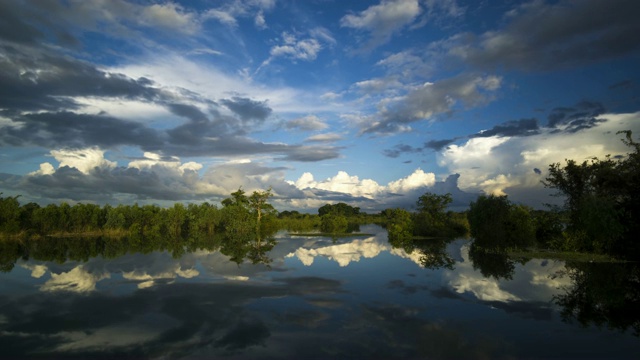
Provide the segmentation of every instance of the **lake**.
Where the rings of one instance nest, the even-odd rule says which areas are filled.
[[[394,248],[388,243],[385,229],[368,224],[359,230],[373,235],[335,239],[277,233],[274,247],[253,260],[230,261],[231,255],[199,248],[188,251],[112,251],[104,241],[96,245],[85,239],[86,250],[69,250],[60,239],[52,246],[44,243],[27,248],[2,244],[0,286],[0,357],[207,358],[540,358],[637,358],[640,353],[639,322],[636,312],[640,297],[637,266],[628,264],[572,264],[551,260],[513,260],[493,254],[478,254],[467,239],[433,243],[413,248]]]

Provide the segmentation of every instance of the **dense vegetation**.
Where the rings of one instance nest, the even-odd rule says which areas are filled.
[[[381,214],[389,234],[389,241],[395,244],[402,244],[413,241],[416,238],[451,238],[466,235],[469,231],[469,225],[465,213],[459,213],[451,211],[447,211],[447,207],[452,202],[451,194],[439,195],[427,192],[416,201],[417,211],[412,213],[404,209],[385,209]]]
[[[468,214],[471,235],[475,240],[473,246],[478,247],[473,251],[500,251],[519,248],[536,247],[561,251],[579,252],[610,255],[636,261],[640,258],[640,244],[637,240],[637,235],[640,229],[640,144],[632,140],[630,132],[623,132],[626,136],[622,141],[633,150],[624,157],[612,158],[608,155],[604,160],[593,158],[580,164],[573,160],[566,160],[566,164],[554,163],[549,166],[549,174],[543,183],[547,187],[558,190],[557,195],[564,197],[564,204],[559,207],[552,207],[550,211],[536,211],[524,206],[511,203],[506,196],[480,196],[476,201],[471,203]]]

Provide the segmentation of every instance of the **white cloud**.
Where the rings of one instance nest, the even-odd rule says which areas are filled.
[[[542,128],[539,134],[522,137],[484,137],[468,139],[463,145],[451,145],[437,156],[439,165],[446,168],[449,172],[461,174],[459,184],[462,189],[482,190],[489,193],[514,195],[523,190],[542,187],[540,182],[544,177],[550,164],[558,162],[564,164],[565,159],[572,159],[580,162],[595,156],[602,159],[607,155],[623,155],[630,151],[620,140],[623,135],[616,135],[616,131],[631,130],[635,133],[640,133],[640,112],[630,114],[603,114],[598,118],[607,120],[597,123],[594,127],[576,132],[557,131],[557,129]],[[534,169],[542,170],[542,174],[535,174]],[[542,202],[547,199],[537,199]]]
[[[40,288],[41,291],[68,291],[82,293],[90,292],[95,290],[96,283],[101,280],[110,278],[110,273],[102,273],[100,274],[92,273],[84,269],[83,265],[79,265],[68,272],[64,272],[59,274],[51,273],[51,279],[47,280]]]
[[[198,27],[195,14],[185,12],[182,7],[173,3],[166,3],[164,4],[153,4],[147,7],[143,7],[139,18],[143,24],[153,27],[161,27],[171,29],[178,29],[187,33],[194,33]]]
[[[435,174],[431,173],[426,173],[421,169],[416,169],[412,174],[407,177],[394,181],[389,183],[387,187],[390,192],[397,193],[406,193],[413,190],[420,188],[433,186],[435,183]]]
[[[248,98],[259,100],[268,100],[270,107],[275,111],[285,113],[300,113],[322,111],[337,111],[341,109],[334,104],[328,104],[320,98],[321,94],[288,87],[254,83],[250,76],[245,73],[231,74],[209,63],[200,62],[177,54],[165,53],[157,53],[144,58],[139,58],[137,62],[117,66],[104,70],[113,73],[120,73],[134,79],[145,77],[156,83],[158,87],[176,97],[191,103],[193,99],[184,99],[183,90],[186,89],[199,95],[201,99],[229,99],[229,88],[236,93]],[[143,110],[137,117],[152,117],[156,115],[148,111],[159,111],[154,109]],[[200,104],[206,108],[208,104]],[[114,111],[110,106],[107,110]]]
[[[322,181],[316,181],[311,173],[306,172],[295,182],[289,182],[300,189],[305,189],[309,188],[332,191],[347,194],[354,196],[364,196],[370,198],[384,189],[374,180],[368,179],[359,180],[358,176],[350,176],[346,171],[339,171],[337,175],[331,178],[328,178]]]
[[[318,54],[322,47],[319,41],[314,38],[310,38],[298,40],[295,35],[283,31],[281,38],[284,44],[273,46],[270,50],[270,56],[261,66],[266,65],[276,58],[281,57],[289,58],[295,60],[300,60],[311,61],[316,59]]]
[[[477,299],[485,301],[497,301],[504,302],[521,300],[519,297],[502,288],[501,284],[498,280],[488,277],[483,276],[480,272],[473,269],[472,263],[469,258],[469,246],[463,246],[460,253],[465,261],[456,263],[456,270],[453,272],[447,272],[443,275],[448,283],[456,292],[461,294],[467,292],[472,293]]]
[[[257,28],[262,29],[266,29],[267,27],[266,22],[263,11],[259,11],[256,15],[254,19],[254,23]]]
[[[138,282],[137,287],[141,289],[149,288],[155,285],[158,280],[173,280],[177,277],[188,278],[193,278],[199,276],[200,274],[198,270],[193,268],[183,270],[178,262],[176,262],[167,267],[149,273],[150,269],[144,270],[136,270],[122,273],[123,278]]]
[[[340,134],[334,133],[327,133],[323,134],[319,134],[308,137],[305,141],[310,142],[332,142],[342,140],[342,136]]]
[[[306,172],[295,182],[289,181],[290,184],[294,185],[299,189],[317,189],[324,190],[346,194],[358,197],[360,196],[371,199],[381,199],[388,193],[401,194],[405,194],[421,188],[432,187],[435,183],[435,174],[431,173],[426,173],[420,169],[416,169],[413,173],[404,178],[399,179],[391,182],[386,186],[379,185],[376,181],[369,179],[364,179],[360,180],[358,176],[350,176],[346,171],[339,171],[337,175],[326,179],[322,181],[316,181],[311,173]]]
[[[275,5],[275,0],[253,0],[247,1],[239,0],[235,0],[226,3],[222,6],[210,9],[205,12],[202,17],[204,20],[209,19],[214,19],[228,26],[235,27],[238,25],[238,17],[254,17],[254,24],[260,29],[266,29],[266,22],[264,18],[264,12],[272,9]]]
[[[136,168],[142,170],[151,170],[161,175],[174,174],[181,176],[184,175],[186,171],[191,171],[196,172],[202,169],[204,165],[194,162],[181,163],[179,158],[175,157],[168,159],[163,159],[160,155],[145,151],[143,159],[131,161],[128,166],[130,168]]]
[[[117,164],[104,158],[104,151],[97,148],[87,148],[85,149],[78,149],[74,150],[70,149],[51,150],[50,155],[54,157],[59,163],[59,168],[66,166],[77,169],[84,174],[88,174],[94,171],[95,168],[104,169],[113,169]],[[38,171],[32,173],[29,175],[49,175],[53,173],[53,166],[48,163],[42,163]]]
[[[285,124],[286,128],[291,129],[297,129],[305,131],[317,131],[326,129],[328,126],[327,124],[315,115],[308,115],[303,117],[297,118],[286,122]]]
[[[371,237],[363,240],[355,240],[349,243],[335,245],[312,249],[307,249],[303,247],[299,247],[295,252],[286,255],[287,258],[296,257],[306,266],[312,266],[315,257],[320,256],[325,257],[338,263],[340,267],[345,267],[352,262],[357,262],[362,258],[372,258],[377,256],[383,251],[388,250],[388,247],[375,241],[375,237]]]
[[[47,162],[45,163],[41,163],[39,166],[39,170],[37,170],[33,172],[28,173],[28,176],[34,176],[51,175],[55,173],[55,169],[53,165]]]
[[[417,0],[383,0],[380,4],[371,6],[364,10],[356,14],[349,14],[344,16],[340,21],[341,27],[347,27],[370,32],[371,38],[364,49],[369,50],[387,42],[394,34],[415,20],[422,11]]]

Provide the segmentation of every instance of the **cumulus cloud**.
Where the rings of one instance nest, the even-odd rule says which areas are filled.
[[[473,137],[460,145],[452,144],[438,155],[439,164],[452,172],[460,174],[460,186],[463,190],[483,191],[487,193],[506,194],[517,199],[536,189],[538,196],[529,193],[528,202],[539,206],[546,202],[551,202],[547,196],[549,192],[542,193],[541,176],[545,175],[550,164],[558,162],[563,164],[565,159],[580,161],[593,157],[603,158],[607,155],[616,156],[630,152],[620,140],[621,135],[615,135],[617,131],[631,130],[635,133],[639,131],[640,113],[629,114],[602,114],[594,119],[592,126],[584,128],[577,132],[567,127],[563,132],[554,127],[540,127],[535,134],[526,133],[529,136],[505,136]]]
[[[338,263],[340,267],[346,267],[352,262],[357,262],[362,258],[372,258],[377,256],[383,251],[388,251],[388,246],[377,242],[374,237],[361,240],[354,240],[348,243],[309,249],[304,247],[300,247],[294,252],[287,255],[286,257],[296,257],[306,266],[311,266],[317,256],[325,257]]]
[[[353,176],[344,171],[340,171],[335,176],[320,180],[316,180],[312,173],[306,172],[295,181],[287,181],[287,183],[304,192],[306,199],[293,199],[291,204],[305,208],[311,208],[320,206],[330,202],[347,202],[369,211],[378,211],[388,208],[398,207],[405,208],[413,208],[418,197],[428,191],[439,194],[451,193],[454,199],[453,208],[463,208],[468,206],[470,200],[475,198],[478,194],[468,193],[460,190],[457,185],[459,175],[453,175],[442,181],[437,181],[435,175],[417,168],[414,172],[405,177],[392,181],[385,185],[381,185],[370,179],[361,179],[357,176]]]
[[[461,251],[464,262],[456,263],[456,272],[448,272],[444,275],[447,279],[448,283],[457,293],[461,294],[467,292],[472,293],[477,299],[485,301],[497,301],[501,302],[518,301],[522,300],[516,295],[511,293],[503,288],[498,280],[484,277],[481,273],[475,271],[469,258],[469,246],[464,246]]]
[[[97,282],[101,280],[110,278],[110,273],[93,273],[86,270],[83,265],[79,265],[67,272],[57,273],[51,273],[51,278],[44,283],[40,288],[41,291],[53,292],[56,291],[66,291],[82,293],[91,292],[95,290]]]

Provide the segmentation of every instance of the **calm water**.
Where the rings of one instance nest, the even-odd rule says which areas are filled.
[[[86,261],[65,261],[65,254],[58,254],[59,261],[17,260],[12,270],[0,274],[0,357],[64,357],[201,358],[219,357],[248,358],[390,358],[528,358],[568,357],[639,358],[638,318],[628,308],[637,309],[639,290],[624,286],[638,283],[638,271],[623,277],[615,271],[588,264],[573,268],[559,261],[533,260],[523,263],[502,259],[482,260],[470,250],[469,241],[462,239],[438,246],[413,249],[392,248],[383,229],[372,225],[360,229],[376,236],[340,239],[335,242],[325,237],[293,237],[280,232],[275,246],[268,254],[270,264],[233,263],[222,253],[201,250],[177,256],[167,252],[131,253],[112,259],[87,256]]]

